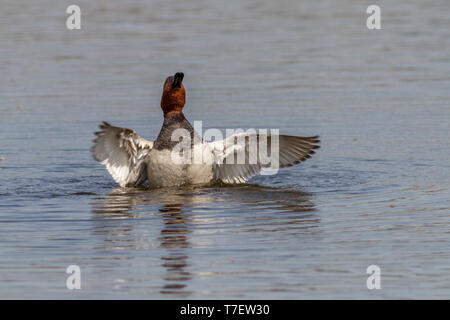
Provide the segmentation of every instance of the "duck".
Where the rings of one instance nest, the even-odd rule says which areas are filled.
[[[162,110],[164,119],[158,137],[153,141],[143,138],[134,130],[127,128],[114,126],[105,121],[99,126],[100,131],[95,132],[96,137],[93,142],[91,152],[94,159],[105,167],[116,183],[123,187],[146,187],[150,188],[175,187],[186,185],[205,185],[217,182],[227,184],[240,184],[245,183],[256,174],[263,174],[267,169],[270,173],[270,168],[276,168],[275,173],[281,168],[289,167],[300,163],[311,157],[320,146],[319,136],[308,136],[304,137],[284,135],[276,135],[271,133],[239,132],[220,140],[205,141],[186,118],[183,112],[186,100],[186,91],[183,84],[184,73],[178,72],[171,76],[167,77],[164,83],[160,106]],[[271,147],[277,146],[276,152],[271,152],[274,157],[267,161],[267,157],[260,156],[263,145]],[[181,157],[185,153],[180,151],[181,140],[187,140],[183,145],[193,148],[192,155]],[[201,161],[179,161],[191,159],[201,152]],[[249,143],[257,141],[255,148]],[[180,131],[185,136],[179,139]],[[228,161],[237,158],[243,161]],[[266,143],[259,144],[262,140]]]

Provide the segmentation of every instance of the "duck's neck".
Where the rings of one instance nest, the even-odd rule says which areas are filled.
[[[182,112],[170,112],[165,114],[164,115],[164,122],[162,126],[161,130],[154,144],[153,148],[158,150],[165,149],[172,149],[180,141],[173,141],[172,136],[175,130],[182,129],[187,130],[190,134],[191,140],[194,141],[194,135],[195,133],[193,128]],[[202,141],[200,137],[200,141]]]
[[[174,110],[173,110],[166,113],[164,113],[164,122],[166,122],[166,120],[171,121],[181,120],[185,119],[184,115],[182,111]]]

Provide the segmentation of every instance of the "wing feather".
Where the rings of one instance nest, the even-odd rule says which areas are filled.
[[[127,128],[115,127],[104,121],[100,127],[101,131],[95,132],[97,137],[91,150],[93,158],[97,161],[106,166],[107,170],[118,184],[123,187],[129,185],[139,185],[145,182],[147,178],[145,159],[153,146],[153,142],[142,138],[133,130]]]
[[[208,144],[214,156],[213,170],[214,178],[222,181],[226,183],[242,183],[246,181],[254,175],[259,173],[265,168],[269,168],[274,164],[261,161],[260,154],[260,141],[265,138],[267,142],[267,149],[271,150],[273,136],[265,134],[256,134],[240,133],[231,136],[223,140],[210,142]],[[311,157],[311,155],[315,153],[314,149],[319,148],[320,141],[318,136],[302,137],[279,135],[278,140],[279,145],[278,164],[279,168],[289,167],[304,161]],[[232,164],[226,163],[226,159],[230,157],[235,160],[244,155],[245,163],[240,163]],[[257,141],[257,148],[250,148],[249,141]],[[237,138],[242,135],[249,136],[249,138],[241,139]]]

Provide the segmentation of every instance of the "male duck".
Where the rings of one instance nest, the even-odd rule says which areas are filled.
[[[92,148],[93,158],[105,166],[116,182],[121,186],[134,186],[145,185],[152,187],[176,186],[194,184],[207,184],[214,181],[221,181],[225,183],[242,183],[246,181],[252,176],[273,165],[263,161],[258,147],[254,148],[250,147],[249,142],[266,140],[268,146],[278,141],[277,167],[282,168],[297,164],[309,158],[315,153],[313,149],[319,148],[318,136],[308,137],[299,137],[282,135],[276,136],[268,134],[235,134],[223,140],[210,142],[203,141],[183,114],[182,110],[185,104],[185,89],[182,83],[184,74],[180,72],[167,78],[164,84],[161,102],[161,107],[164,114],[164,120],[160,133],[155,141],[150,141],[140,137],[135,131],[127,128],[116,127],[104,122],[100,125],[101,131],[95,133],[97,137]],[[190,145],[203,153],[203,161],[199,163],[181,163],[174,161],[173,155],[180,142],[172,137],[177,129],[188,133],[194,142]],[[228,161],[232,157],[243,157],[244,162],[235,163]],[[248,135],[239,143],[235,142],[244,136]]]

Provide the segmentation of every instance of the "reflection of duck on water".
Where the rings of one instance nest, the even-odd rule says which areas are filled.
[[[150,211],[168,214],[176,211],[193,213],[198,205],[203,206],[222,204],[219,208],[226,209],[230,214],[234,212],[249,212],[261,210],[267,214],[273,214],[272,219],[279,219],[283,213],[294,213],[302,217],[312,216],[315,209],[314,205],[310,198],[310,194],[296,190],[287,190],[246,184],[242,185],[222,187],[222,185],[207,187],[201,187],[189,186],[177,188],[152,189],[148,190],[132,188],[118,188],[109,194],[97,199],[93,204],[93,212],[104,217],[140,218],[142,210],[135,208],[145,206],[146,214]],[[193,215],[191,217],[194,223],[200,221],[203,217]]]
[[[183,213],[181,204],[171,204],[163,206],[160,210],[163,214],[164,227],[161,231],[161,238],[160,236],[161,247],[167,248],[167,254],[161,257],[163,267],[168,271],[164,278],[165,282],[164,286],[161,290],[161,294],[166,294],[189,295],[190,293],[184,290],[192,276],[186,269],[189,265],[188,261],[188,257],[184,249],[191,246],[187,235],[192,232],[188,227],[190,219],[189,215]]]
[[[233,187],[211,187],[207,188],[195,187],[146,190],[130,188],[118,188],[111,193],[95,200],[92,208],[97,226],[95,229],[98,234],[107,235],[103,249],[120,248],[132,249],[153,248],[148,242],[153,242],[156,238],[159,247],[164,249],[160,257],[165,273],[162,277],[164,281],[159,290],[160,293],[180,297],[188,297],[191,293],[188,289],[190,281],[200,271],[192,269],[189,256],[190,248],[195,247],[194,232],[207,226],[208,230],[216,230],[223,233],[224,224],[230,223],[241,232],[261,233],[282,231],[291,234],[315,234],[320,220],[314,213],[315,208],[308,193],[260,187],[252,185],[241,185]],[[143,237],[141,233],[133,230],[136,226],[135,222],[111,223],[111,219],[142,219],[150,215],[155,215],[161,217],[162,225],[158,237],[148,233],[148,238]],[[156,226],[154,220],[144,219],[138,225],[150,221],[152,227]],[[218,208],[205,213],[204,207]]]
[[[190,273],[185,269],[189,266],[188,257],[185,250],[191,246],[187,235],[192,232],[188,227],[190,223],[190,213],[183,211],[183,205],[189,202],[189,197],[184,197],[182,192],[164,196],[157,191],[153,192],[146,192],[142,190],[132,189],[128,189],[129,193],[120,187],[109,194],[95,202],[93,206],[93,211],[100,219],[109,218],[138,218],[142,215],[136,214],[133,210],[138,206],[145,206],[151,209],[156,207],[154,213],[161,214],[162,218],[163,224],[158,240],[161,248],[165,248],[165,253],[159,258],[162,260],[161,265],[166,271],[166,275],[163,276],[164,283],[160,291],[161,294],[169,294],[184,297],[189,296],[190,292],[185,290],[188,282],[191,278]],[[118,228],[110,225],[109,230],[105,230],[106,225],[99,228],[104,232],[116,239],[121,239],[129,248],[129,239],[133,237],[132,230],[125,228]],[[142,247],[141,243],[136,243],[134,247],[138,248]],[[110,242],[117,246],[123,245],[115,241]],[[124,235],[128,235],[128,239],[124,239]],[[138,239],[144,241],[147,239]]]

